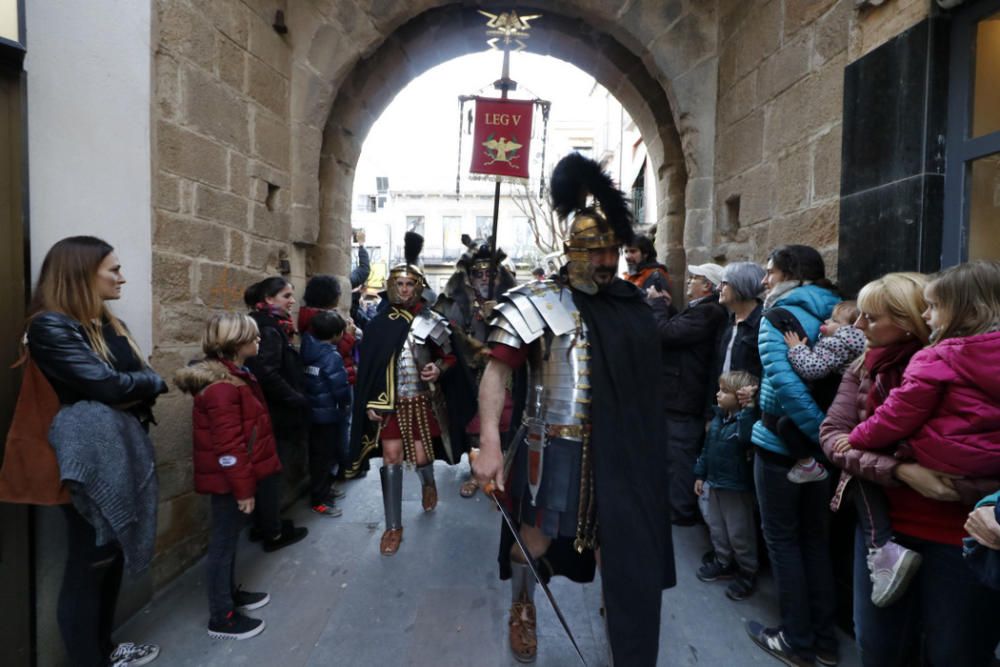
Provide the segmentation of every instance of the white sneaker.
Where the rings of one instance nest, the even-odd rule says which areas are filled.
[[[824,480],[828,477],[828,473],[823,465],[815,461],[810,464],[805,465],[798,463],[790,469],[786,476],[789,481],[797,484],[801,484]]]
[[[881,547],[868,549],[867,563],[873,586],[871,596],[872,603],[878,607],[887,607],[900,598],[905,592],[909,583],[922,561],[921,554],[890,541]]]
[[[137,644],[129,642],[119,644],[111,656],[111,660],[113,667],[137,667],[148,664],[157,658],[160,650],[157,645],[149,644]]]

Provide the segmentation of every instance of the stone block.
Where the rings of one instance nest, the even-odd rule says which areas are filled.
[[[214,27],[235,44],[244,49],[248,46],[250,11],[238,0],[211,0],[211,2],[197,3],[197,7],[202,11]]]
[[[711,208],[713,201],[713,187],[714,183],[713,179],[706,178],[688,179],[685,189],[684,206],[691,208]]]
[[[291,210],[290,231],[290,239],[295,243],[312,245],[318,242],[320,231],[318,208],[298,205],[293,205]]]
[[[208,71],[213,71],[216,59],[215,30],[204,17],[195,13],[181,0],[161,0],[155,4],[158,12],[157,26],[159,30],[158,39],[158,49],[187,58]]]
[[[154,206],[169,211],[176,212],[180,210],[180,178],[161,171],[157,173],[155,184]]]
[[[716,106],[716,98],[718,87],[718,62],[713,58],[703,62],[692,70],[672,82],[672,93],[671,106],[678,119],[678,131],[684,151],[689,178],[706,177],[714,177]]]
[[[720,67],[720,84],[726,89],[754,69],[764,59],[780,48],[782,37],[782,13],[781,0],[771,0],[766,3],[744,23],[737,36],[729,42],[724,44],[720,55],[723,59],[724,67]]]
[[[245,265],[246,261],[246,246],[247,244],[246,237],[243,233],[236,231],[230,231],[228,235],[229,244],[228,245],[228,261],[233,264],[238,265]]]
[[[169,122],[162,121],[157,124],[157,142],[159,166],[167,171],[198,181],[219,187],[226,187],[228,179],[228,162],[226,149],[217,142],[179,127]]]
[[[229,154],[228,177],[228,189],[235,194],[240,196],[249,198],[252,194],[252,178],[250,174],[250,160],[243,155],[231,151]]]
[[[246,65],[248,58],[245,50],[227,38],[219,35],[218,42],[219,53],[218,72],[220,80],[237,91],[243,92],[246,78]]]
[[[225,265],[204,262],[199,265],[200,277],[198,287],[198,297],[202,303],[212,309],[221,309],[228,310],[244,308],[243,293],[248,286],[261,279],[260,273],[256,273],[242,268]]]
[[[804,26],[814,21],[828,11],[831,6],[839,0],[785,0],[785,10],[784,31],[786,35],[791,35],[798,31]]]
[[[703,249],[712,243],[714,228],[713,222],[714,218],[713,213],[710,209],[688,209],[685,217],[684,238],[684,247],[690,252],[697,249]]]
[[[275,32],[272,26],[274,13],[272,9],[268,19],[260,17],[250,17],[248,50],[250,54],[258,58],[286,77],[290,77],[291,73],[292,50],[290,45],[279,35]]]
[[[684,3],[680,0],[643,0],[629,4],[627,9],[618,19],[618,25],[625,32],[635,36],[636,40],[644,45],[649,45],[660,37],[684,15]]]
[[[716,38],[717,28],[714,12],[691,12],[679,20],[672,27],[650,44],[649,49],[656,67],[671,79],[689,70],[698,63],[716,52]]]
[[[720,129],[725,129],[742,119],[758,107],[757,83],[758,77],[756,73],[752,72],[735,83],[732,87],[727,90],[720,89],[719,111]]]
[[[155,250],[153,251],[152,280],[154,295],[159,303],[185,302],[189,301],[192,295],[192,278],[193,264],[191,259],[186,257],[168,254]]]
[[[846,50],[848,43],[852,18],[854,14],[854,0],[838,0],[833,10],[816,22],[813,49],[813,64],[814,68],[822,65],[835,56]]]
[[[812,200],[816,201],[840,195],[842,147],[842,125],[838,124],[827,133],[821,136],[814,144],[813,171],[813,187]]]
[[[718,161],[716,167],[717,177],[723,179],[736,175],[750,168],[761,161],[763,152],[764,116],[763,111],[757,111],[735,125],[720,136],[718,147]]]
[[[157,550],[183,541],[187,538],[205,529],[208,522],[208,511],[209,505],[207,497],[198,494],[188,493],[160,503],[157,525]]]
[[[762,62],[757,72],[757,88],[760,100],[764,101],[773,99],[809,72],[811,56],[810,36],[806,34],[787,44],[774,54]]]
[[[319,78],[308,68],[301,63],[296,63],[290,85],[290,115],[293,122],[299,122],[321,127],[327,123],[329,116],[329,111],[334,99],[335,89],[330,83]]]
[[[169,500],[193,491],[193,463],[189,454],[186,459],[173,462],[157,462],[157,474],[159,481],[159,498],[161,502]]]
[[[276,267],[279,257],[280,248],[276,244],[258,241],[250,239],[247,257],[247,267],[258,271],[267,272],[268,268]]]
[[[194,68],[186,67],[182,69],[183,115],[189,127],[244,152],[249,151],[249,132],[247,107],[246,102],[214,78],[202,71]]]
[[[195,191],[195,215],[200,218],[206,219],[242,229],[248,229],[249,223],[248,201],[241,197],[198,184]]]
[[[247,86],[246,91],[248,95],[277,116],[283,119],[288,117],[288,79],[261,61],[251,58],[248,64]]]
[[[319,81],[342,81],[344,77],[348,75],[352,66],[357,62],[359,55],[357,45],[350,39],[345,36],[352,33],[345,32],[341,26],[327,24],[319,27],[314,33],[310,42],[307,57],[307,61],[313,70],[319,74]]]
[[[740,179],[740,216],[742,224],[751,224],[769,219],[773,215],[777,168],[773,163],[765,163],[743,174]],[[716,201],[725,201],[720,199]]]
[[[258,108],[253,119],[253,154],[272,166],[282,170],[287,171],[289,165],[290,131],[288,126],[285,122],[275,119]]]
[[[724,44],[732,38],[742,26],[746,19],[756,11],[762,3],[760,0],[721,0],[719,4],[719,41]]]
[[[157,211],[155,217],[153,240],[154,248],[167,252],[179,254],[194,258],[204,258],[221,262],[225,257],[226,247],[225,229],[221,226],[211,222],[191,219],[183,216]]]
[[[765,222],[760,224],[753,225],[745,228],[749,250],[748,260],[764,264],[767,256],[773,248],[769,244],[770,228],[770,224]]]
[[[844,70],[845,57],[841,55],[828,62],[821,71],[813,74],[795,84],[775,100],[768,115],[765,131],[765,148],[768,154],[777,154],[792,145],[809,139],[820,131],[838,121],[842,115]]]
[[[208,537],[207,538],[207,523],[203,529],[179,543],[165,544],[157,550],[151,565],[152,584],[155,589],[160,590],[170,582],[189,568],[205,553]]]
[[[180,102],[180,76],[179,65],[176,59],[168,53],[162,52],[157,52],[154,58],[155,78],[155,101],[162,119],[174,120],[178,117]]]
[[[206,307],[189,302],[180,304],[166,304],[160,310],[158,321],[158,345],[185,345],[197,350],[200,342],[205,323],[212,312]]]
[[[837,244],[839,213],[839,199],[825,204],[772,220],[768,240],[771,248],[790,243],[809,245],[818,249]]]
[[[252,209],[252,228],[255,234],[264,238],[287,242],[290,232],[290,215],[285,207],[276,208],[272,211],[265,206],[257,203]]]
[[[775,197],[775,213],[781,215],[800,210],[808,205],[811,188],[812,161],[812,144],[802,144],[797,148],[778,159]]]

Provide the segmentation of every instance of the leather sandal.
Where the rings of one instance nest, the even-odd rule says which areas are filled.
[[[436,507],[438,500],[438,496],[436,486],[432,485],[423,486],[422,495],[422,506],[424,511],[427,512],[433,511]]]
[[[380,553],[384,556],[393,556],[398,550],[402,540],[403,528],[389,529],[384,532],[381,538],[380,545]]]
[[[523,601],[513,603],[510,609],[509,624],[509,643],[514,658],[521,663],[533,663],[537,656],[536,614],[533,602]]]
[[[464,498],[469,498],[474,497],[479,488],[479,484],[473,476],[468,477],[460,487],[460,496]]]

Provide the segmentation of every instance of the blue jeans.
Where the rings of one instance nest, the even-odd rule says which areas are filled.
[[[786,476],[791,466],[768,461],[758,454],[755,459],[755,482],[763,532],[771,562],[779,600],[781,623],[785,640],[796,653],[805,658],[812,658],[816,650],[835,654],[839,646],[834,632],[835,594],[829,544],[829,501],[831,496],[830,479],[802,484],[791,483]]]
[[[1000,609],[1000,593],[978,583],[969,567],[963,560],[961,547],[919,540],[897,534],[896,541],[920,553],[923,558],[920,568],[902,598],[887,608],[874,607],[870,599],[872,587],[866,562],[867,548],[859,530],[855,540],[854,573],[854,619],[857,641],[864,667],[883,667],[921,664],[918,657],[922,645],[924,665],[959,665],[973,667],[989,665],[1000,637],[1000,622],[996,619]]]

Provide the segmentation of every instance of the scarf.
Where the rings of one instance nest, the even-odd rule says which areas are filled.
[[[268,315],[275,320],[276,324],[286,335],[290,342],[296,333],[295,326],[289,314],[279,307],[271,305],[265,302],[259,302],[254,307],[255,311]]]
[[[766,296],[764,302],[764,310],[767,310],[775,306],[777,301],[783,296],[792,290],[803,285],[810,284],[813,282],[809,281],[790,280],[781,282],[769,291]]]
[[[866,405],[867,415],[871,416],[875,411],[887,398],[891,390],[901,385],[904,372],[911,357],[924,346],[917,338],[911,338],[898,343],[883,347],[869,348],[865,354],[864,365],[867,372],[873,382],[866,398]]]

